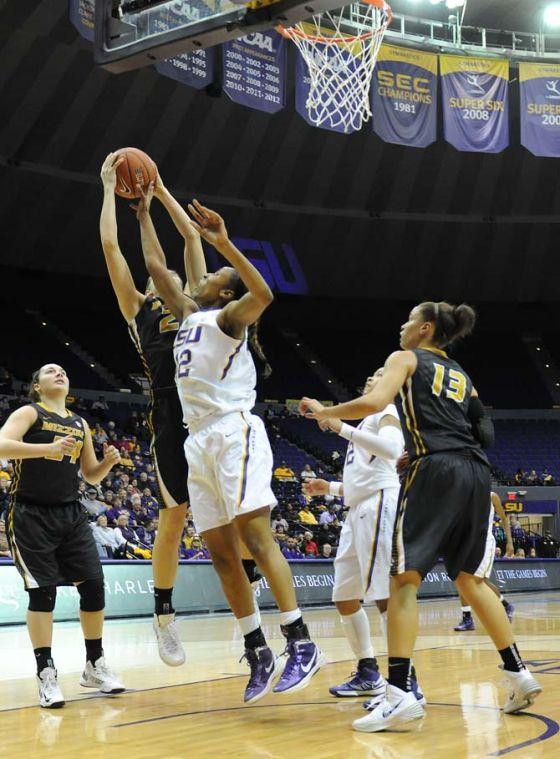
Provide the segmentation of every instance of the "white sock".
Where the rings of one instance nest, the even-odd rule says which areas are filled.
[[[247,635],[260,627],[260,620],[256,613],[242,618],[237,619],[240,628],[243,635]]]
[[[255,613],[256,618],[257,616],[258,626],[262,625],[261,624],[261,617],[260,610],[257,599],[256,593],[253,590],[254,607]]]
[[[280,624],[283,626],[289,625],[299,619],[302,615],[300,610],[301,609],[297,608],[293,610],[285,612],[280,612]]]
[[[381,630],[382,634],[385,639],[387,638],[387,610],[380,612],[380,622]]]
[[[340,618],[346,637],[355,656],[359,660],[367,658],[374,658],[374,653],[370,633],[369,621],[365,611],[362,607],[360,610],[350,615],[341,616]]]
[[[469,606],[462,606],[461,608],[463,613],[468,612],[470,613],[471,611],[471,607]]]
[[[503,603],[505,599],[504,598],[503,594],[500,594],[499,600]]]

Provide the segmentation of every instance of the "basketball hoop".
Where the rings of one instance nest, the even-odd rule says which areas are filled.
[[[362,0],[362,3],[351,4],[335,11],[325,11],[312,16],[308,21],[300,22],[291,27],[278,26],[278,31],[296,44],[308,68],[310,83],[306,106],[311,122],[317,126],[325,125],[346,132],[359,129],[371,117],[370,88],[373,73],[384,34],[392,19],[392,10],[385,0]]]

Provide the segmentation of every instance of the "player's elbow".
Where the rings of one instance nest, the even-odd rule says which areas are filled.
[[[267,308],[274,300],[274,295],[272,291],[268,285],[264,285],[262,293],[259,294],[259,301]]]

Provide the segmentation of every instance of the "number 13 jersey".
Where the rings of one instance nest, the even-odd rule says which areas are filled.
[[[405,444],[411,460],[433,453],[470,450],[487,464],[487,459],[479,444],[474,437],[468,411],[473,385],[472,381],[457,362],[453,360],[442,350],[414,349],[417,360],[417,367],[414,373],[402,387],[396,401],[405,439]]]
[[[182,323],[175,340],[174,350],[176,366],[176,381],[183,412],[183,420],[187,426],[195,425],[210,415],[223,415],[233,412],[249,412],[254,406],[256,398],[256,372],[252,356],[248,348],[246,336],[240,340],[230,337],[218,326],[217,319],[220,309],[195,312],[188,316]]]

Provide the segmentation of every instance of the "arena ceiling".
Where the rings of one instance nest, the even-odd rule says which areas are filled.
[[[68,22],[66,0],[0,0],[0,193],[0,265],[99,276],[104,274],[97,229],[101,198],[98,170],[107,152],[120,146],[133,144],[146,150],[158,163],[166,183],[182,198],[200,197],[223,212],[233,235],[269,243],[279,252],[283,243],[294,249],[312,294],[412,299],[428,296],[493,301],[560,301],[560,186],[558,161],[535,158],[520,147],[517,119],[511,121],[511,147],[500,155],[461,154],[442,141],[422,151],[384,144],[366,128],[350,137],[311,128],[294,112],[292,91],[286,109],[272,117],[234,104],[224,95],[216,97],[179,85],[149,69],[116,76],[94,67],[91,49]],[[469,0],[466,22],[509,27],[527,23],[529,3],[512,0]],[[125,203],[120,204],[121,244],[139,277],[142,272],[136,223]],[[165,249],[181,252],[172,229],[158,217]],[[3,275],[3,286],[9,287],[9,275]],[[516,87],[512,87],[515,112]]]

